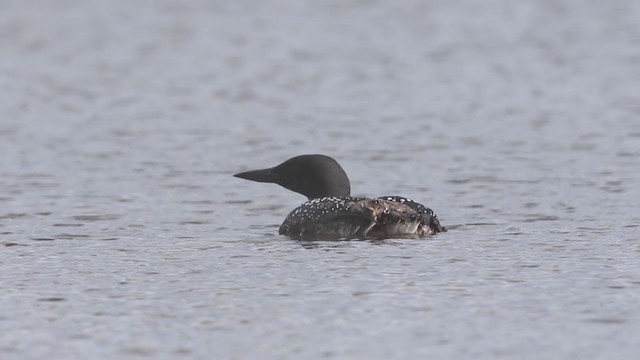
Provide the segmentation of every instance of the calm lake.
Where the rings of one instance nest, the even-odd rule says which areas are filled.
[[[640,1],[366,1],[130,1],[68,0],[28,2],[7,0],[0,3],[0,284],[0,358],[9,359],[638,359],[640,352]],[[275,185],[249,182],[232,177],[237,172],[273,166],[297,154],[322,153],[338,159],[350,177],[354,196],[403,195],[431,207],[450,231],[427,238],[377,241],[299,242],[277,235],[279,223],[306,198]]]

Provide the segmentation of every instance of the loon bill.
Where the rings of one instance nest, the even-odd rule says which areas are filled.
[[[316,154],[296,156],[275,167],[238,173],[233,176],[253,181],[274,183],[306,196],[309,200],[289,213],[279,229],[279,234],[300,240],[318,240],[363,239],[370,238],[379,239],[409,236],[424,236],[446,231],[432,210],[412,200],[398,196],[385,196],[374,198],[350,197],[350,182],[345,172],[336,160],[328,156]]]

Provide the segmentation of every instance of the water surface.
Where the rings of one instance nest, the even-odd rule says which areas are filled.
[[[636,359],[640,329],[640,203],[640,87],[639,5],[629,1],[475,1],[451,2],[395,1],[261,2],[156,1],[146,3],[60,0],[34,3],[7,1],[0,5],[0,206],[1,284],[0,349],[3,359],[69,358],[289,358],[391,358]],[[351,177],[354,195],[403,195],[432,207],[451,231],[421,240],[393,239],[384,241],[296,242],[277,235],[278,224],[305,198],[276,186],[233,179],[232,173],[270,166],[302,153],[324,153],[336,157]]]

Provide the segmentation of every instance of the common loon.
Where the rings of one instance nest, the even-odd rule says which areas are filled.
[[[338,162],[329,156],[315,154],[294,157],[272,168],[244,172],[233,175],[236,177],[259,182],[274,183],[306,196],[309,200],[289,213],[279,229],[279,234],[298,240],[319,240],[358,239],[372,238],[379,239],[408,236],[423,236],[446,231],[432,210],[412,200],[398,196],[384,196],[376,198],[350,197],[350,182],[345,172]]]

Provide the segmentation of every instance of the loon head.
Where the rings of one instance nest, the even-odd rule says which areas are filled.
[[[274,167],[265,169],[249,171],[236,174],[233,176],[245,179],[260,182],[276,183],[288,189],[306,196],[309,200],[324,197],[346,197],[350,196],[350,182],[345,172],[336,160],[328,156],[317,154],[312,155],[303,155],[294,157]]]

